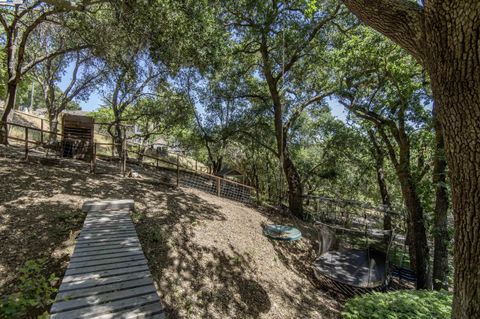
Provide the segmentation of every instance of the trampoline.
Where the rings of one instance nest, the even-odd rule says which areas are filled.
[[[314,270],[317,276],[323,275],[330,279],[349,286],[360,288],[374,288],[383,285],[386,280],[386,255],[373,249],[366,249],[362,250],[358,250],[331,251],[324,254],[315,260],[314,265]]]
[[[364,225],[363,230],[357,229],[350,229],[336,225],[330,225],[317,222],[316,225],[319,229],[319,257],[313,262],[313,267],[316,278],[327,288],[334,288],[341,293],[348,296],[369,292],[375,290],[383,290],[388,286],[390,278],[388,259],[388,253],[392,238],[392,232],[376,229],[369,229]]]
[[[296,228],[290,226],[282,225],[268,225],[266,226],[265,226],[263,231],[264,235],[268,237],[276,240],[293,241],[299,240],[302,236],[301,232]]]

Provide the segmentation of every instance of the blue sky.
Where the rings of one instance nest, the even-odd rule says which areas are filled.
[[[100,93],[97,90],[93,92],[92,93],[87,101],[78,101],[83,111],[92,111],[98,109],[102,103],[102,97]],[[73,72],[74,64],[72,63],[66,68],[64,76],[63,75],[62,80],[59,84],[59,87],[63,90],[65,90],[69,83],[71,79],[71,76]]]
[[[82,110],[87,111],[93,111],[99,108],[102,104],[102,96],[100,90],[96,90],[91,93],[88,100],[84,101],[79,101],[80,107],[81,105]],[[333,116],[343,121],[347,120],[346,119],[347,113],[342,105],[338,103],[337,99],[329,99],[327,102],[331,110]],[[68,85],[73,69],[73,63],[67,67],[66,72],[62,80],[59,84],[59,86],[63,91]]]

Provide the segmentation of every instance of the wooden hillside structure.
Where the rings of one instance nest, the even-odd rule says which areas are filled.
[[[79,159],[90,160],[94,141],[94,119],[88,116],[69,114],[67,113],[63,115],[62,122],[62,130],[63,134],[62,143],[62,157],[70,157]]]

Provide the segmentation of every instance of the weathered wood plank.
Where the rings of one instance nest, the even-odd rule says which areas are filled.
[[[128,219],[121,219],[119,220],[105,221],[101,223],[96,222],[92,222],[84,223],[84,229],[97,228],[101,228],[105,227],[116,228],[120,226],[124,226],[126,225],[134,227]]]
[[[100,236],[89,238],[82,238],[78,239],[77,237],[77,243],[83,243],[98,242],[102,242],[112,240],[117,240],[115,241],[123,240],[127,240],[135,237],[128,234],[128,236]]]
[[[132,261],[137,260],[144,260],[144,258],[143,254],[137,254],[139,255],[134,255],[123,257],[110,258],[95,260],[82,260],[70,262],[69,269],[73,269],[93,266],[98,265],[102,265],[116,263],[120,263]]]
[[[100,201],[88,201],[83,204],[82,209],[85,212],[99,211],[108,210],[119,210],[124,209],[133,210],[134,208],[134,202],[135,201],[127,199],[129,200],[122,200]]]
[[[116,275],[132,273],[139,271],[143,271],[148,270],[148,265],[142,265],[140,266],[126,267],[109,270],[91,272],[91,273],[67,276],[64,276],[62,283],[63,282],[69,283],[67,282],[81,281],[91,279],[97,279]]]
[[[80,241],[84,239],[93,239],[89,237],[95,237],[95,238],[107,236],[111,237],[121,235],[129,235],[123,237],[130,237],[135,238],[136,236],[135,229],[118,229],[116,230],[101,230],[90,232],[90,231],[82,233],[78,236],[77,241]]]
[[[126,274],[105,278],[100,278],[89,279],[82,281],[73,282],[67,283],[62,283],[58,291],[62,292],[71,291],[79,289],[89,288],[106,285],[114,283],[122,282],[147,277],[151,277],[151,276],[148,270],[147,271],[143,271],[135,273]]]
[[[139,242],[137,238],[131,237],[131,238],[115,240],[101,241],[88,242],[80,241],[82,242],[77,242],[76,247],[98,247],[111,245],[116,243],[120,244],[135,243],[139,244]]]
[[[98,304],[94,306],[57,313],[52,314],[50,318],[53,319],[58,319],[63,318],[67,319],[80,318],[93,318],[100,315],[109,315],[111,316],[106,318],[115,318],[115,312],[117,312],[136,309],[141,306],[149,304],[153,302],[159,302],[157,293],[150,293],[145,295],[132,297],[127,299],[118,300],[104,304]]]
[[[68,291],[60,292],[57,295],[57,300],[71,300],[77,298],[91,296],[107,292],[111,292],[121,290],[149,285],[153,285],[152,278],[148,277],[141,278],[137,278],[132,280],[116,282],[109,284],[91,287],[76,289]]]
[[[132,226],[127,226],[129,227],[108,228],[91,229],[87,229],[81,232],[80,235],[81,236],[89,235],[90,234],[94,235],[99,234],[112,234],[130,232],[135,232],[135,228]]]
[[[113,222],[98,224],[94,224],[88,225],[90,224],[84,224],[83,229],[84,230],[106,229],[115,229],[120,227],[124,227],[128,226],[129,227],[133,227],[130,222],[124,222],[118,221],[120,222]]]
[[[162,319],[166,318],[164,311],[162,307],[157,301],[153,303],[147,304],[139,307],[135,309],[132,309],[120,312],[116,312],[113,318],[130,319],[138,319],[147,318],[151,319],[153,318],[158,319]],[[90,318],[97,319],[111,319],[113,315],[108,314],[104,315],[96,316]]]
[[[143,256],[143,252],[139,251],[137,252],[126,252],[112,253],[105,256],[104,255],[92,256],[88,258],[89,261],[100,260],[108,259],[112,258],[121,257],[132,256],[136,256],[140,255]],[[72,256],[70,260],[72,262],[84,261],[86,259],[82,256]]]
[[[122,263],[118,263],[102,265],[97,265],[88,267],[78,268],[74,268],[70,269],[70,268],[66,271],[65,276],[84,274],[88,274],[94,272],[113,270],[128,268],[136,266],[147,266],[147,264],[145,260],[139,259],[141,260],[136,260]]]
[[[55,313],[88,307],[94,305],[102,304],[107,303],[118,300],[123,299],[135,297],[153,293],[156,294],[155,286],[148,284],[140,287],[117,291],[100,294],[92,295],[87,298],[80,298],[71,300],[63,301],[56,302],[52,308],[50,313]]]
[[[131,231],[127,231],[116,233],[94,233],[80,234],[80,235],[77,239],[78,241],[86,239],[98,239],[109,238],[122,237],[127,238],[136,235],[135,231],[133,230]]]
[[[105,255],[105,259],[106,258],[111,254],[123,252],[142,252],[141,248],[137,247],[120,247],[116,249],[113,249],[103,250],[92,252],[74,252],[73,257],[82,257],[87,258],[91,256],[96,256]]]
[[[132,242],[120,242],[116,243],[113,243],[109,245],[97,246],[93,246],[84,247],[86,246],[76,247],[74,251],[75,253],[90,252],[99,251],[103,251],[111,249],[119,249],[133,247],[138,248],[138,243]]]

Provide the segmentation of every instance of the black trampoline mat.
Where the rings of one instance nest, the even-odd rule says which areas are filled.
[[[385,254],[374,250],[363,250],[328,251],[314,261],[314,267],[315,272],[338,282],[356,287],[365,288],[373,288],[382,285],[385,280]]]

